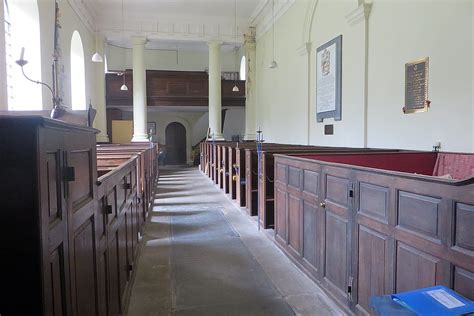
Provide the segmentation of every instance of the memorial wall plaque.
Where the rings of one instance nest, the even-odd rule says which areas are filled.
[[[405,105],[403,108],[403,113],[414,113],[427,111],[430,105],[430,101],[428,99],[428,87],[429,65],[429,57],[405,64]]]
[[[342,34],[332,40],[317,48],[316,57],[316,112],[317,122],[322,122],[326,118],[334,118],[334,120],[341,120],[341,112],[342,58]]]

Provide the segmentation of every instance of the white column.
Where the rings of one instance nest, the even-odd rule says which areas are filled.
[[[97,111],[93,126],[101,132],[96,137],[98,142],[109,142],[109,138],[107,132],[106,107],[105,84],[105,61],[104,62],[100,63],[93,63],[95,68],[95,107]],[[100,37],[97,40],[97,51],[103,58],[105,60],[104,48],[104,40],[103,36],[96,35]]]
[[[133,112],[134,134],[131,142],[148,142],[148,136],[146,128],[147,124],[147,113],[146,90],[146,74],[144,53],[145,49],[146,39],[145,37],[132,37],[133,45]]]
[[[221,89],[221,70],[220,51],[222,42],[216,41],[211,41],[208,43],[209,49],[209,125],[211,138],[213,138],[216,140],[224,140],[222,132],[221,123],[221,110],[222,106]]]
[[[0,111],[7,111],[8,109],[7,85],[6,82],[7,78],[6,67],[5,33],[4,22],[3,24],[4,18],[4,8],[3,1],[0,5],[0,21],[2,21],[0,24],[0,82],[2,83],[0,86]]]
[[[256,131],[257,127],[256,118],[257,111],[256,106],[256,40],[255,42],[256,29],[252,26],[249,33],[244,35],[245,40],[244,45],[246,61],[246,95],[245,118],[245,131],[244,140],[256,140]]]

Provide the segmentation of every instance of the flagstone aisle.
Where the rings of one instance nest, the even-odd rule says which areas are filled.
[[[161,168],[153,211],[145,227],[145,234],[132,291],[128,312],[128,316],[170,315],[343,315],[340,309],[308,278],[291,263],[263,232],[258,232],[255,220],[247,216],[205,177],[195,168]]]

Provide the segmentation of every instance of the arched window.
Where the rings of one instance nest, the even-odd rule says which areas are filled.
[[[40,110],[43,108],[42,103],[42,86],[29,81],[22,74],[21,67],[14,62],[19,59],[23,47],[24,49],[24,54],[23,58],[29,62],[24,67],[24,71],[27,76],[35,80],[42,80],[41,75],[41,58],[40,31],[38,5],[36,0],[28,0],[20,1],[4,0],[5,42],[8,106],[8,110]]]
[[[74,31],[72,36],[71,43],[71,104],[73,110],[84,110],[87,108],[85,92],[85,72],[84,51],[82,41],[80,35],[78,31]]]
[[[240,67],[240,80],[246,80],[246,57],[244,56],[243,55],[241,60]]]

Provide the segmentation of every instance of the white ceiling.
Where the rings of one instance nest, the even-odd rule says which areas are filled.
[[[178,49],[191,50],[195,48],[201,51],[209,40],[219,40],[228,46],[243,43],[243,34],[247,32],[250,26],[257,27],[257,31],[266,29],[261,24],[271,24],[271,10],[272,0],[123,0],[123,20],[122,16],[122,0],[68,0],[72,7],[90,29],[103,34],[108,42],[114,45],[130,47],[130,37],[135,36],[144,36],[149,40],[147,47],[157,49]],[[275,0],[275,18],[279,18],[296,0]],[[237,22],[237,29],[235,32],[235,22]]]

